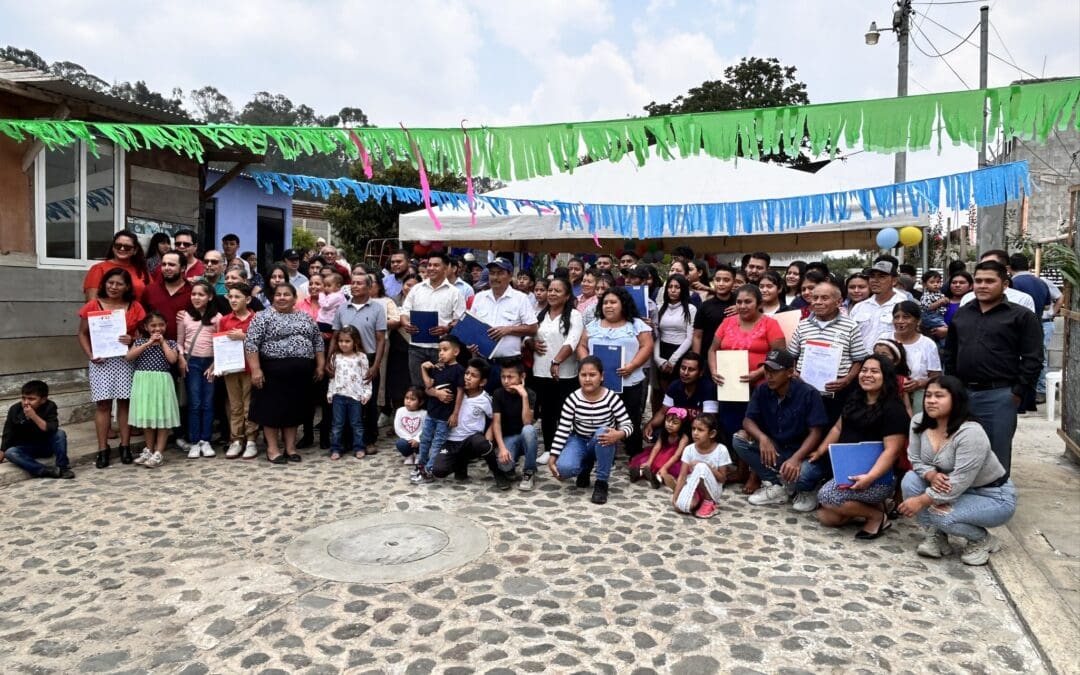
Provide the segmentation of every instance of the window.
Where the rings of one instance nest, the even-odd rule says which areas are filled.
[[[82,142],[61,148],[41,150],[35,162],[34,198],[35,230],[39,263],[46,265],[85,266],[88,261],[104,258],[114,233],[123,227],[123,151],[116,149],[108,141],[98,140],[96,158]]]

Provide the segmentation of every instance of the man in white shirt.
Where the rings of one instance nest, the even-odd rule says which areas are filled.
[[[438,341],[441,336],[446,335],[461,318],[465,311],[465,302],[461,294],[449,281],[446,276],[450,258],[443,252],[434,252],[429,255],[427,262],[428,277],[411,289],[402,306],[401,328],[413,336],[409,349],[409,362],[410,378],[413,386],[423,387],[419,366],[426,361],[438,362]],[[431,329],[430,335],[420,335],[419,330],[411,321],[413,311],[434,311],[438,313],[438,325]]]
[[[299,271],[299,267],[301,256],[298,250],[290,248],[285,250],[282,256],[283,261],[289,275],[288,282],[296,289],[298,297],[302,298],[308,296],[308,289],[309,281],[307,277]]]
[[[897,276],[898,261],[893,256],[885,255],[877,257],[869,271],[869,284],[872,295],[852,307],[848,316],[858,323],[863,342],[867,353],[872,353],[875,342],[883,335],[893,331],[892,314],[894,306],[909,298],[898,293],[894,287]]]
[[[490,326],[489,337],[498,341],[491,355],[479,354],[492,361],[492,370],[487,380],[487,388],[490,393],[501,386],[500,373],[502,363],[507,359],[520,358],[523,338],[535,335],[538,327],[537,316],[533,311],[529,297],[510,286],[514,265],[505,257],[497,257],[487,264],[490,288],[477,294],[472,305],[472,312],[476,318]],[[469,345],[471,350],[476,345]]]

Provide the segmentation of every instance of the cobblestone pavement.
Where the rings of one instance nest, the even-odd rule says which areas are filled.
[[[6,515],[0,526],[3,577],[0,598],[0,668],[3,672],[308,673],[362,672],[425,673],[635,672],[710,673],[940,672],[945,673],[1044,672],[1043,664],[986,568],[966,568],[955,558],[932,562],[915,556],[919,533],[905,522],[877,542],[855,542],[852,528],[831,532],[786,507],[750,507],[736,490],[725,493],[718,517],[704,522],[672,513],[664,493],[615,477],[611,502],[600,508],[588,503],[589,492],[541,476],[535,492],[497,492],[476,466],[470,482],[414,486],[387,443],[379,456],[334,462],[310,451],[302,464],[276,468],[260,461],[186,460],[174,452],[158,471],[116,465],[104,471],[82,466],[75,481],[23,481],[0,490]],[[447,575],[423,581],[380,586],[332,582],[308,576],[285,563],[284,550],[292,538],[321,523],[390,510],[439,510],[467,517],[486,529],[491,544],[484,555]]]

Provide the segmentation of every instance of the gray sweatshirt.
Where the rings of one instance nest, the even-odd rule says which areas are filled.
[[[966,422],[935,452],[926,432],[916,434],[913,430],[922,419],[921,411],[912,418],[912,431],[909,436],[908,456],[915,472],[923,479],[930,470],[948,474],[951,487],[950,493],[939,493],[929,486],[925,492],[937,503],[954,501],[968,490],[986,485],[1005,475],[1005,470],[993,453],[986,433],[978,423],[971,421]]]

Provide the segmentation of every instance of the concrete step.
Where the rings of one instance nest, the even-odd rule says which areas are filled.
[[[60,421],[63,426],[91,421],[93,417],[94,405],[91,398],[88,382],[82,381],[55,385],[50,384],[49,398],[53,400],[58,406]],[[19,391],[15,390],[0,398],[0,411],[5,414],[9,407],[20,400]]]

